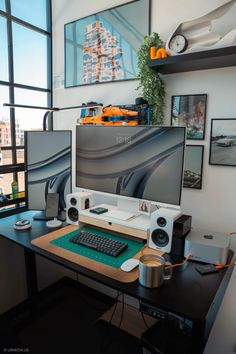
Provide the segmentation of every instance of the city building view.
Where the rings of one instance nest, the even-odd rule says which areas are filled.
[[[9,147],[11,144],[11,129],[9,119],[1,116],[0,121],[0,166],[7,165],[11,165],[13,161],[12,160],[12,150],[5,150],[4,147]],[[13,173],[7,173],[5,174],[0,174],[0,193],[6,195],[11,193],[11,184],[13,181]],[[18,120],[16,120],[15,124],[16,144],[21,147],[24,143],[24,130],[22,129]],[[20,172],[18,174],[18,181],[19,191],[24,191],[24,173]],[[17,163],[24,163],[24,149],[17,149]]]
[[[122,55],[122,49],[119,45],[119,42],[116,36],[112,35],[110,31],[106,29],[101,21],[98,20],[86,26],[86,30],[83,49],[84,53],[83,58],[83,84],[99,82],[116,80],[120,80],[124,78],[124,71],[121,65]]]
[[[0,119],[0,146],[7,146],[11,145],[11,129],[9,119],[3,117],[1,118]],[[16,139],[16,145],[23,145],[24,143],[24,130],[21,128],[19,120],[16,119],[15,125]]]
[[[19,171],[12,174],[12,166],[24,163],[24,132],[31,130],[42,130],[42,123],[44,111],[36,111],[33,109],[19,109],[15,110],[14,128],[15,136],[15,153],[12,140],[12,128],[9,117],[9,111],[5,108],[0,107],[0,169],[4,167],[4,172],[0,172],[0,203],[5,199],[12,199],[12,182],[17,180],[18,186],[18,197],[21,198],[25,196],[25,172]],[[34,93],[28,90],[28,97],[30,101],[34,99],[35,105],[46,105],[45,96],[34,97]],[[6,205],[3,202],[4,206],[0,207],[0,211],[14,207],[14,204]],[[1,97],[3,102],[8,100]],[[13,159],[14,154],[16,154],[16,159]]]

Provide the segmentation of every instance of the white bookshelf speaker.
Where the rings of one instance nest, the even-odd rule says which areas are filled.
[[[77,193],[68,194],[66,197],[66,222],[69,224],[78,225],[79,223],[79,211],[82,210],[87,209],[93,206],[93,197],[92,193],[82,192],[75,192]]]
[[[166,253],[170,253],[171,251],[173,232],[173,228],[174,222],[177,218],[181,216],[182,212],[183,211],[164,208],[160,208],[152,213],[150,219],[150,227],[148,239],[148,247],[154,249],[162,251]]]

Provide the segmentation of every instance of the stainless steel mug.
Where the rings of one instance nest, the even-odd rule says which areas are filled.
[[[171,263],[166,261],[163,257],[151,254],[147,254],[142,256],[141,255],[139,262],[139,283],[145,287],[150,288],[155,288],[160,286],[163,284],[164,280],[170,280],[172,276],[172,272]]]

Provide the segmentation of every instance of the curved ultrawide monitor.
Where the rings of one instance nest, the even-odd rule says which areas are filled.
[[[185,127],[177,127],[140,126],[128,127],[85,126],[80,125],[76,127],[76,186],[85,189],[114,194],[129,197],[153,201],[159,203],[179,206],[181,199],[182,182],[185,141]]]

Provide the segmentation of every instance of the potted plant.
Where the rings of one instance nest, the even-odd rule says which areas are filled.
[[[142,44],[138,51],[138,61],[137,63],[139,71],[138,76],[139,84],[137,89],[141,94],[143,98],[147,101],[151,109],[151,124],[163,124],[164,118],[164,114],[163,110],[164,106],[165,90],[165,86],[164,82],[160,76],[156,71],[149,67],[147,61],[150,57],[150,48],[155,46],[157,49],[164,46],[164,44],[157,33],[155,32],[148,36],[145,36]]]

